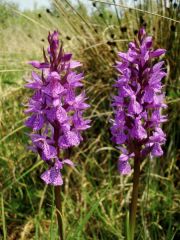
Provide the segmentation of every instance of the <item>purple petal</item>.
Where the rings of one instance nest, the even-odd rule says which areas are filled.
[[[71,73],[67,76],[67,81],[71,87],[75,87],[73,88],[82,86],[84,85],[80,82],[83,78],[83,74],[81,74],[83,73],[77,74],[73,72]]]
[[[76,68],[80,66],[82,66],[82,64],[80,62],[76,61],[72,61],[74,60],[70,61],[70,68],[72,69]]]
[[[68,53],[64,54],[64,55],[62,59],[62,61],[66,61],[64,62],[70,61],[70,60],[72,56],[72,54],[71,53]]]
[[[92,121],[88,120],[84,120],[81,113],[75,113],[72,118],[74,124],[74,128],[77,130],[84,130],[90,128],[90,125],[87,125]]]
[[[68,118],[67,113],[63,107],[60,106],[56,108],[51,108],[51,109],[46,111],[48,120],[51,122],[53,122],[57,120],[60,124],[65,123],[63,122],[67,121]]]
[[[26,84],[25,85],[26,88],[36,89],[40,89],[41,88],[41,84],[40,84],[36,82],[30,82]]]
[[[129,62],[133,62],[134,58],[132,57],[127,53],[119,52],[118,55],[122,60]]]
[[[35,131],[37,131],[41,129],[43,127],[44,123],[44,119],[43,115],[39,114],[35,114],[37,115],[33,115],[30,117],[28,119],[25,123],[26,126],[31,128]]]
[[[73,88],[69,88],[66,96],[66,101],[69,105],[73,105],[73,104],[75,100],[75,92]]]
[[[155,142],[160,143],[165,143],[166,137],[166,136],[162,130],[161,128],[156,128],[156,131],[152,133],[154,134],[148,139],[150,139],[150,143],[151,142],[157,143]]]
[[[54,171],[54,168],[50,168],[52,169],[46,171],[41,175],[41,179],[47,184],[54,185],[54,186],[58,186],[63,185],[63,182],[61,174],[59,170],[58,169],[58,173],[55,169]]]
[[[128,175],[131,171],[131,167],[129,163],[127,162],[129,161],[118,161],[118,171],[123,175]]]
[[[64,135],[59,138],[59,147],[63,149],[67,149],[66,148],[79,145],[80,141],[79,137],[75,132],[71,131],[68,131],[64,133]]]
[[[143,44],[147,47],[145,48],[150,48],[152,45],[152,38],[153,37],[149,36],[145,38],[143,42]]]
[[[128,109],[129,113],[131,113],[140,114],[142,111],[142,107],[138,101],[137,101],[133,98],[132,98],[129,104]]]
[[[49,82],[53,80],[59,81],[60,80],[60,76],[58,72],[52,71],[54,72],[50,72],[47,78],[48,83]]]
[[[143,98],[144,102],[151,103],[153,100],[154,94],[154,90],[151,88],[147,88],[144,93],[144,94]]]
[[[143,26],[142,29],[141,27],[138,33],[138,37],[140,41],[142,39],[146,36],[146,32]]]
[[[164,63],[164,61],[161,61],[157,63],[153,66],[153,72],[160,71],[160,70]]]
[[[125,135],[123,131],[120,131],[116,137],[116,144],[123,144],[126,140],[127,138],[126,133]]]
[[[61,162],[64,164],[66,164],[72,167],[74,167],[74,163],[69,159],[66,159]]]
[[[50,145],[46,142],[44,140],[44,143],[42,145],[42,157],[44,160],[48,160],[56,157],[57,153],[57,152],[56,148]]]
[[[71,131],[70,131],[68,132],[67,132],[64,134],[67,142],[70,146],[75,146],[79,145],[80,141],[78,136],[75,132]]]
[[[30,64],[34,67],[38,69],[50,68],[49,67],[49,63],[41,63],[38,61],[30,61],[29,64]]]
[[[57,109],[56,114],[57,119],[60,124],[66,121],[67,121],[68,117],[67,113],[65,109],[63,107],[59,106]]]
[[[163,155],[163,151],[159,143],[155,143],[151,152],[152,156],[157,157],[162,156]]]
[[[32,78],[36,81],[29,80],[27,84],[25,86],[28,88],[36,89],[40,89],[42,86],[42,82],[40,77],[34,72],[32,72]]]
[[[143,126],[142,125],[140,120],[135,119],[135,123],[134,126],[131,131],[132,136],[137,139],[141,140],[147,138],[147,133]]]
[[[62,149],[66,149],[70,147],[70,146],[66,140],[65,136],[60,136],[58,142],[58,146]]]
[[[40,77],[37,73],[33,71],[32,74],[32,78],[37,82],[42,82],[41,78]]]
[[[164,49],[158,49],[156,50],[151,52],[150,55],[151,58],[156,57],[158,57],[165,53],[167,51]]]
[[[124,161],[128,161],[129,157],[127,154],[122,153],[119,158],[119,161],[124,162]]]
[[[57,98],[59,95],[60,94],[63,92],[64,92],[64,87],[57,81],[59,80],[53,79],[52,79],[49,84],[45,87],[43,88],[43,92],[54,98]]]
[[[120,147],[117,148],[120,149],[123,154],[128,155],[128,150],[125,148],[120,146]]]
[[[53,106],[55,107],[59,106],[61,102],[60,97],[56,97],[58,98],[53,98],[52,103]]]

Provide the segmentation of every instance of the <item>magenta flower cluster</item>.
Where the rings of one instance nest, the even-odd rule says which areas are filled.
[[[164,49],[152,50],[152,37],[146,35],[145,29],[141,28],[138,34],[138,39],[129,43],[129,50],[125,53],[119,52],[120,61],[118,62],[116,67],[119,73],[119,76],[115,84],[118,92],[117,96],[113,96],[113,104],[115,116],[111,130],[113,136],[112,139],[116,144],[121,145],[120,147],[121,153],[118,162],[118,169],[121,174],[129,174],[131,170],[131,167],[129,163],[129,158],[140,158],[141,162],[149,153],[151,157],[160,157],[163,153],[161,146],[165,143],[166,137],[161,128],[161,123],[166,122],[166,116],[162,116],[161,110],[167,106],[164,102],[164,95],[161,80],[167,75],[163,69],[163,61],[158,62],[155,64],[151,63],[153,59],[160,56],[165,53]]]
[[[90,106],[85,102],[86,98],[84,91],[80,91],[83,86],[82,79],[83,81],[83,74],[75,72],[75,68],[81,66],[81,62],[73,61],[71,53],[64,53],[63,46],[59,41],[59,35],[57,31],[54,31],[51,35],[50,32],[48,38],[49,46],[46,53],[43,49],[44,62],[33,61],[29,63],[37,69],[41,70],[41,74],[32,71],[32,80],[29,80],[25,87],[33,89],[34,93],[28,103],[28,107],[25,112],[30,115],[26,122],[26,126],[32,129],[33,133],[29,134],[33,144],[30,149],[37,152],[48,166],[48,170],[43,173],[41,177],[46,184],[57,185],[62,185],[63,183],[61,172],[62,168],[66,164],[73,166],[72,160],[66,159],[61,159],[62,151],[71,147],[76,146],[83,140],[81,133],[84,130],[90,127],[90,121],[83,118],[83,112]]]

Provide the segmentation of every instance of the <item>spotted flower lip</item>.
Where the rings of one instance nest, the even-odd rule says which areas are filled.
[[[65,163],[66,164],[72,167],[74,167],[74,165],[71,160],[67,159],[63,160],[63,161],[60,159],[56,159],[55,164],[54,162],[54,166],[47,170],[41,175],[41,179],[47,184],[53,185],[55,186],[62,185],[63,183],[63,182],[62,176],[60,171],[63,167]]]
[[[152,37],[148,36],[147,35],[144,28],[140,28],[138,35],[138,39],[133,42],[129,43],[129,50],[125,53],[119,52],[118,55],[120,59],[117,63],[116,68],[119,74],[118,78],[113,86],[117,88],[118,94],[113,96],[112,107],[113,105],[115,115],[111,129],[112,139],[116,144],[121,145],[120,149],[121,153],[118,162],[118,169],[121,174],[125,175],[131,173],[131,168],[129,163],[129,159],[137,157],[138,156],[142,161],[149,154],[153,157],[159,157],[163,155],[163,151],[161,147],[166,142],[166,136],[161,128],[161,124],[167,120],[167,117],[161,113],[163,108],[167,107],[164,101],[165,97],[163,91],[162,79],[167,75],[163,68],[164,60],[153,64],[153,59],[160,56],[167,51],[164,49],[153,50],[153,44]]]
[[[32,72],[32,79],[28,80],[25,86],[33,91],[33,94],[28,103],[28,107],[25,112],[29,116],[25,123],[26,126],[32,129],[30,136],[32,143],[31,150],[38,153],[49,167],[50,168],[41,175],[41,179],[47,184],[53,185],[55,186],[64,184],[61,173],[64,165],[75,166],[70,159],[60,159],[60,155],[62,151],[71,147],[78,146],[83,139],[82,132],[90,127],[90,120],[86,120],[82,117],[84,112],[89,106],[86,102],[86,95],[84,90],[81,90],[83,86],[83,74],[76,71],[75,69],[83,65],[78,61],[72,60],[72,53],[65,53],[63,49],[63,45],[59,39],[59,33],[56,31],[49,33],[48,38],[49,46],[46,53],[44,49],[43,50],[44,62],[34,61],[29,62],[32,66],[40,71],[40,73]]]

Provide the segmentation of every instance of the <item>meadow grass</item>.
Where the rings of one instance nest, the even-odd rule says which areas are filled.
[[[41,51],[43,46],[47,46],[46,36],[49,30],[59,29],[66,49],[73,52],[74,58],[83,62],[85,77],[84,82],[91,107],[86,114],[92,121],[92,126],[84,135],[85,140],[79,147],[71,150],[71,157],[76,165],[75,169],[66,169],[64,173],[63,198],[63,217],[66,240],[84,240],[95,239],[109,240],[128,239],[129,228],[128,217],[128,211],[132,188],[132,174],[123,178],[117,173],[116,164],[119,153],[110,139],[111,135],[109,130],[112,113],[110,102],[113,94],[112,85],[117,75],[112,65],[117,61],[117,51],[127,50],[128,42],[133,39],[139,27],[145,25],[148,32],[154,36],[155,47],[167,48],[166,63],[168,76],[164,82],[167,95],[168,108],[167,112],[169,121],[164,126],[167,137],[164,156],[156,160],[145,159],[141,167],[140,193],[138,201],[138,209],[136,233],[136,239],[141,240],[173,240],[180,238],[179,225],[180,198],[179,193],[178,171],[180,155],[180,119],[179,115],[180,103],[179,67],[180,41],[180,29],[178,8],[172,2],[167,9],[162,2],[151,1],[131,2],[131,9],[122,7],[126,5],[126,1],[121,1],[122,6],[116,6],[94,2],[91,13],[84,5],[77,1],[78,5],[74,6],[68,1],[54,0],[51,9],[37,9],[33,11],[20,12],[14,5],[0,4],[0,113],[0,177],[1,201],[0,238],[11,240],[15,239],[25,240],[32,239],[53,240],[58,239],[54,200],[53,189],[44,185],[39,177],[45,168],[43,162],[35,155],[27,150],[29,140],[26,134],[28,130],[24,127],[24,104],[31,93],[24,89],[24,80],[30,77],[31,67],[27,65],[28,61],[33,59],[42,60]],[[162,16],[153,15],[148,12],[156,13]],[[168,17],[177,21],[172,21]]]

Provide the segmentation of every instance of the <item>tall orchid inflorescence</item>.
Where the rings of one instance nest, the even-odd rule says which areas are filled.
[[[163,151],[161,145],[165,143],[166,137],[161,128],[161,123],[166,121],[166,116],[161,115],[161,110],[166,107],[164,100],[164,94],[162,91],[162,86],[161,82],[162,78],[166,76],[166,74],[162,67],[164,62],[162,61],[152,64],[152,60],[156,57],[158,57],[165,53],[164,49],[152,50],[152,37],[146,35],[145,31],[143,28],[139,30],[138,39],[133,42],[130,42],[128,51],[125,53],[119,52],[120,62],[117,62],[116,68],[120,74],[115,84],[119,94],[113,98],[113,104],[115,111],[115,119],[111,128],[112,135],[113,135],[112,139],[116,144],[120,144],[120,148],[121,152],[118,163],[118,169],[121,174],[129,174],[131,170],[129,162],[129,158],[138,158],[142,161],[149,154],[153,157],[158,157],[162,155]]]
[[[41,176],[45,183],[57,186],[63,184],[61,173],[61,170],[65,164],[73,166],[72,160],[66,159],[62,160],[62,151],[71,147],[79,145],[82,140],[81,132],[89,127],[90,120],[84,120],[82,115],[85,109],[86,109],[90,106],[84,102],[86,99],[84,90],[78,96],[77,88],[82,87],[83,73],[78,74],[74,69],[81,66],[81,62],[73,61],[71,53],[64,53],[63,44],[59,42],[59,35],[57,31],[55,31],[51,35],[50,32],[48,38],[49,46],[47,50],[48,57],[43,49],[44,62],[33,61],[29,63],[37,69],[41,70],[41,74],[39,76],[36,72],[32,72],[32,80],[29,80],[25,87],[34,89],[34,93],[29,101],[28,108],[25,112],[30,115],[25,124],[34,131],[30,135],[33,144],[30,148],[34,151],[37,152],[44,161],[49,167]]]

